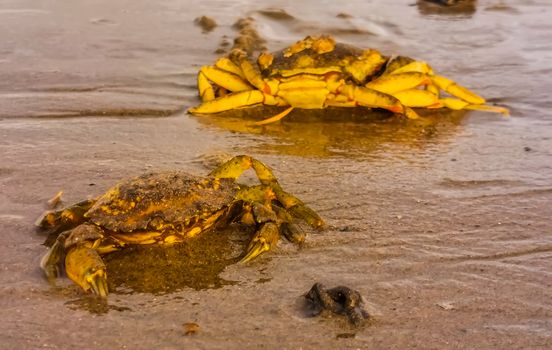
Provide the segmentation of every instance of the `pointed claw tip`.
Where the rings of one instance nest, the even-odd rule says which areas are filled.
[[[270,248],[267,243],[262,240],[256,240],[251,243],[248,249],[246,255],[238,262],[241,263],[246,263],[254,259],[261,254],[269,250]]]
[[[91,275],[87,278],[90,288],[94,294],[95,294],[103,298],[105,298],[109,295],[106,277],[102,270],[102,272],[97,271]]]
[[[321,219],[319,219],[319,220],[315,222],[315,228],[321,230],[325,229],[326,223]]]

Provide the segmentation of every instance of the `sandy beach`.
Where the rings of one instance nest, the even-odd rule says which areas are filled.
[[[0,6],[0,229],[0,349],[425,349],[551,349],[552,345],[552,130],[550,62],[552,55],[550,14],[552,5],[544,1],[509,2],[498,0],[482,0],[454,11],[414,0],[333,2],[305,1],[299,3],[208,0],[198,5],[179,0],[66,2],[4,1]],[[119,180],[153,170],[181,169],[197,175],[207,174],[218,158],[247,153],[272,167],[281,184],[322,215],[329,226],[322,232],[310,232],[301,249],[283,239],[275,250],[248,264],[235,264],[250,234],[231,229],[207,235],[189,245],[165,249],[143,247],[117,253],[107,259],[112,291],[106,304],[86,294],[63,276],[53,288],[44,277],[38,263],[47,249],[33,223],[47,208],[47,201],[61,189],[65,205],[99,195]],[[272,116],[262,108],[239,115],[193,117],[185,111],[198,103],[195,77],[199,68],[216,60],[238,34],[232,24],[245,17],[251,17],[268,50],[278,50],[310,34],[330,34],[342,42],[428,61],[434,69],[483,95],[491,103],[510,108],[511,117],[477,111],[463,112],[439,111],[415,121],[364,111],[305,113],[297,111],[281,122],[261,127],[251,125],[251,120]],[[353,328],[344,317],[308,317],[303,296],[315,282],[349,286],[362,294],[371,317],[365,327]],[[209,32],[193,22],[204,15],[217,21]],[[221,252],[216,261],[204,262],[202,247]],[[196,334],[185,334],[189,322],[200,326]]]

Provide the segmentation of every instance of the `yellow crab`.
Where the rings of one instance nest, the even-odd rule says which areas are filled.
[[[106,267],[101,256],[134,244],[171,244],[189,239],[207,230],[225,227],[235,221],[256,226],[257,230],[250,243],[241,261],[246,262],[273,248],[282,234],[289,240],[296,243],[304,242],[304,234],[294,222],[296,218],[302,219],[315,228],[320,228],[325,224],[318,214],[293,195],[284,191],[269,167],[249,156],[243,155],[233,158],[215,169],[207,177],[197,177],[181,171],[150,173],[121,182],[96,199],[85,200],[61,210],[46,212],[37,222],[39,228],[57,236],[56,241],[41,260],[41,267],[51,282],[60,274],[60,266],[64,265],[67,276],[83,289],[104,297],[108,294]],[[253,168],[261,185],[247,186],[236,181],[244,171]]]
[[[276,53],[261,53],[255,64],[242,52],[235,50],[227,57],[220,58],[214,65],[202,67],[198,74],[198,88],[202,103],[188,110],[191,114],[208,114],[221,112],[237,108],[262,104],[289,107],[282,112],[256,124],[267,124],[281,119],[295,108],[320,109],[330,106],[345,107],[361,106],[385,109],[412,119],[419,116],[410,107],[425,108],[474,109],[509,114],[506,108],[486,105],[483,98],[447,78],[436,74],[427,63],[402,56],[388,57],[373,49],[364,50],[337,42],[330,36],[308,37]]]

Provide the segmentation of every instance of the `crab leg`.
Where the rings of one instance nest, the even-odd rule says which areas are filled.
[[[205,102],[215,99],[215,92],[213,88],[206,75],[200,70],[197,77],[197,81],[199,94],[202,101]]]
[[[385,75],[367,83],[365,87],[385,93],[394,95],[394,93],[415,88],[421,85],[427,84],[431,82],[430,78],[425,74],[417,72],[407,72],[403,73]]]
[[[85,200],[72,205],[62,210],[56,211],[48,211],[41,216],[35,223],[35,225],[51,234],[58,233],[72,228],[84,222],[84,215],[96,201],[95,199],[88,199],[90,200]]]
[[[259,201],[259,194],[260,192],[265,200],[271,200],[273,195],[281,203],[284,208],[288,210],[295,216],[304,219],[307,223],[313,227],[318,228],[323,226],[324,222],[317,213],[302,202],[302,201],[293,195],[286,192],[281,187],[271,169],[263,163],[247,155],[240,155],[233,158],[218,167],[209,174],[217,178],[228,178],[237,179],[246,169],[253,168],[261,184],[270,188],[273,194],[262,192],[255,187],[242,190],[240,198],[248,200]]]
[[[379,79],[385,82],[392,79],[386,87],[392,89],[394,83],[399,88],[404,79],[402,75],[410,73],[416,73],[421,74],[420,79],[424,76],[431,79],[431,81],[425,81],[425,84],[432,83],[436,85],[440,89],[471,104],[484,104],[485,100],[465,87],[461,86],[454,81],[445,77],[433,74],[433,70],[426,62],[418,61],[414,61],[394,70],[388,75],[374,81],[374,89],[381,91],[377,88]],[[392,93],[394,91],[382,91],[384,92]],[[395,91],[401,91],[406,89],[400,89]],[[372,85],[371,81],[367,86]],[[421,84],[413,86],[410,88],[412,88]]]
[[[116,241],[105,241],[103,231],[97,226],[90,224],[83,224],[72,230],[66,231],[59,235],[54,244],[41,260],[40,265],[51,284],[59,274],[59,268],[63,259],[65,263],[65,269],[67,276],[86,291],[91,289],[94,293],[103,297],[107,296],[106,268],[100,254],[116,250],[123,245]]]
[[[277,179],[270,168],[261,162],[247,155],[240,155],[234,157],[216,168],[208,175],[218,178],[225,178],[238,179],[242,174],[245,171],[252,168],[263,185],[269,185],[277,182]]]
[[[67,276],[86,291],[92,290],[97,296],[106,297],[108,293],[106,267],[103,261],[97,251],[93,247],[88,244],[80,244],[70,248],[65,259],[65,264]]]
[[[226,71],[215,66],[205,66],[201,68],[200,73],[204,75],[207,79],[211,81],[217,85],[222,87],[230,91],[234,92],[250,90],[252,89],[252,86],[242,79],[239,75]]]
[[[431,76],[431,78],[434,84],[442,90],[471,104],[485,104],[485,99],[481,97],[464,87],[459,85],[452,80],[441,76]]]
[[[356,101],[358,105],[369,107],[386,109],[395,113],[403,114],[403,107],[398,99],[390,95],[372,89],[346,84],[340,88],[340,93],[346,96],[352,101]]]
[[[273,205],[272,208],[276,214],[278,218],[279,222],[281,222],[280,227],[280,233],[284,235],[288,241],[301,245],[305,242],[306,234],[300,227],[293,223],[293,218],[291,214],[285,209],[277,205]]]
[[[239,66],[237,65],[228,58],[226,57],[222,57],[215,62],[215,66],[223,70],[234,74],[238,76],[243,80],[247,80]]]
[[[281,112],[273,116],[254,123],[254,125],[264,125],[272,123],[282,119],[283,118],[289,114],[294,108],[295,107],[288,107],[288,108]]]
[[[252,205],[252,212],[254,220],[260,227],[249,244],[247,250],[246,255],[242,258],[240,262],[248,262],[262,253],[267,251],[276,246],[280,234],[277,222],[277,215],[271,208],[258,202],[254,202]]]
[[[65,259],[65,268],[67,276],[86,291],[92,290],[97,295],[104,297],[108,295],[106,268],[100,254],[116,250],[119,245],[116,241],[105,241],[103,230],[97,226],[92,224],[83,224],[74,229],[66,238],[64,243],[67,251]]]
[[[426,62],[418,61],[414,61],[393,70],[389,73],[365,85],[376,90],[389,93],[398,98],[404,105],[414,107],[438,108],[442,106],[455,110],[466,109],[486,111],[509,115],[508,109],[500,107],[485,105],[485,99],[452,80],[442,76],[434,75],[432,68]],[[414,75],[412,75],[412,80],[407,79],[407,74],[416,74],[420,74],[420,79],[424,76],[430,81],[424,81],[419,84],[411,87],[422,85],[427,85],[426,91],[439,98],[440,94],[440,89],[457,98],[443,98],[436,102],[432,102],[433,98],[428,94],[416,92],[410,92],[402,94],[396,93],[404,91],[403,87],[408,86],[409,82],[414,83]]]
[[[233,109],[262,103],[265,99],[264,95],[261,91],[255,90],[245,91],[232,93],[225,96],[219,97],[201,104],[199,106],[190,108],[188,112],[195,114],[209,114],[221,112]]]
[[[240,67],[241,71],[242,69],[243,74],[249,83],[259,90],[270,94],[270,87],[266,83],[262,77],[261,73],[257,65],[253,63],[246,57],[242,57],[239,59]]]
[[[464,109],[486,111],[491,112],[500,113],[504,115],[508,115],[509,113],[508,109],[502,107],[485,105],[485,104],[478,105],[474,104],[470,104],[467,102],[459,99],[453,98],[443,98],[439,100],[445,107],[454,110],[460,110]]]
[[[315,228],[323,227],[324,222],[316,212],[303,203],[300,199],[289,193],[284,191],[274,175],[271,169],[267,167],[264,163],[252,158],[252,166],[262,184],[268,186],[273,190],[277,200],[289,211],[296,216],[305,220],[310,225]]]
[[[279,237],[279,230],[277,224],[273,222],[268,222],[263,224],[259,230],[258,230],[248,246],[246,255],[240,260],[241,264],[247,262],[253,259],[259,255],[269,250],[277,244]]]
[[[279,185],[278,185],[273,188],[277,199],[284,207],[287,210],[294,216],[302,219],[312,227],[315,228],[322,228],[325,224],[318,214],[299,199],[293,195],[284,191]]]
[[[426,90],[410,89],[408,90],[400,91],[393,94],[393,96],[400,100],[403,105],[410,107],[421,107],[430,108],[433,106],[442,106],[439,100],[438,96]]]
[[[54,243],[47,252],[42,258],[40,262],[40,267],[44,272],[49,282],[53,284],[55,280],[60,274],[60,264],[65,255],[65,241],[67,236],[71,234],[71,231],[66,231],[59,235]]]
[[[242,173],[252,167],[252,157],[245,155],[240,155],[232,158],[219,166],[210,172],[209,176],[212,176],[216,178],[225,178],[236,179],[240,177]]]
[[[397,74],[401,74],[409,72],[416,72],[425,74],[429,75],[433,75],[433,71],[431,67],[426,62],[420,61],[413,61],[411,62],[401,66],[399,68],[393,69],[391,72],[387,73],[392,75]]]

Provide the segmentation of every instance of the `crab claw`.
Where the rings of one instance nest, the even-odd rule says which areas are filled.
[[[94,293],[102,297],[106,297],[108,293],[106,270],[106,266],[96,250],[85,245],[77,245],[68,251],[65,261],[65,264],[67,276],[86,291],[90,290]]]
[[[281,232],[286,238],[288,240],[299,245],[302,245],[306,239],[306,235],[304,231],[300,229],[300,227],[292,223],[287,223],[285,222],[281,224],[280,229]]]
[[[104,270],[100,270],[89,273],[85,278],[91,289],[93,293],[99,296],[103,297],[107,297],[108,293],[107,278]]]
[[[319,229],[324,227],[325,223],[321,217],[313,210],[307,206],[301,203],[292,207],[288,208],[288,210],[293,216],[301,218],[307,222],[311,227]]]
[[[249,261],[255,258],[259,255],[269,250],[274,246],[275,246],[279,238],[279,230],[277,225],[273,222],[268,222],[263,224],[260,230],[256,233],[254,237],[249,244],[246,255],[240,260],[240,263],[244,263]]]
[[[56,241],[54,244],[42,258],[40,264],[41,267],[50,283],[54,284],[55,280],[60,274],[60,263],[64,255],[63,241]]]
[[[302,219],[306,221],[311,227],[316,228],[322,228],[325,224],[322,218],[313,210],[303,203],[303,202],[293,195],[286,192],[277,184],[273,185],[273,189],[279,202],[285,207],[290,214],[294,216]]]

